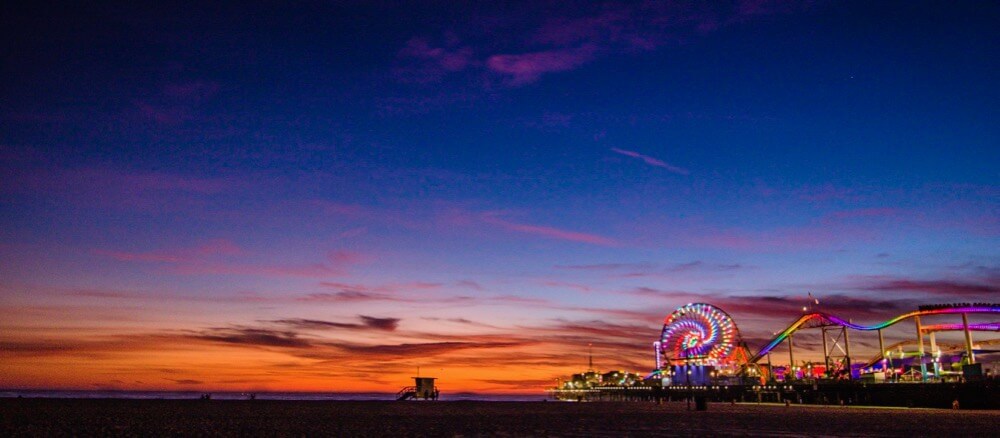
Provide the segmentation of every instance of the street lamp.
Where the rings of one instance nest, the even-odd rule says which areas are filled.
[[[687,400],[687,408],[688,412],[690,410],[691,398],[693,397],[693,393],[691,385],[691,370],[689,367],[686,372],[687,376],[688,396],[686,400]]]

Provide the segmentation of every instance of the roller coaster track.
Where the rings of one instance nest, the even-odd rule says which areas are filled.
[[[983,306],[972,305],[960,307],[947,307],[915,311],[903,314],[878,324],[867,326],[856,324],[830,314],[819,312],[804,314],[783,331],[779,333],[754,356],[750,359],[750,363],[756,363],[765,356],[774,348],[807,323],[815,323],[840,326],[855,330],[866,331],[872,331],[884,329],[900,322],[914,317],[930,315],[955,314],[1000,314],[1000,306],[993,305]],[[941,330],[962,329],[962,325],[941,324],[940,326],[929,326]],[[997,328],[997,324],[991,323],[984,325],[979,325],[988,330]],[[970,331],[974,325],[970,324]]]
[[[991,352],[1000,351],[992,348],[1000,346],[1000,339],[992,339],[988,340],[976,341],[977,346]],[[915,345],[919,342],[914,339],[910,339],[901,341],[885,347],[885,351],[895,351],[903,347]],[[939,350],[961,350],[964,345],[957,343],[938,342],[937,346]],[[885,358],[884,352],[879,352],[873,356],[864,364],[864,368],[869,368]],[[975,324],[969,324],[970,330],[989,331],[1000,331],[1000,327],[988,328],[983,328],[987,325]],[[899,355],[894,356],[894,358],[899,359]],[[994,323],[988,323],[991,325],[998,325]],[[913,353],[902,353],[905,354],[915,354]]]

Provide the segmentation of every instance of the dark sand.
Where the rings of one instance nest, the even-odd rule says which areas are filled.
[[[260,401],[25,399],[0,399],[0,436],[161,436],[165,435],[204,436],[537,436],[904,436],[1000,436],[1000,412],[906,409],[710,404],[707,412],[687,412],[684,403],[652,403],[482,402]]]

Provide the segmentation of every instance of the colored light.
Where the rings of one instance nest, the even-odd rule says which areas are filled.
[[[912,317],[919,316],[946,314],[977,313],[1000,313],[1000,306],[971,306],[969,307],[950,307],[927,310],[919,310],[901,315],[881,323],[870,326],[855,324],[835,316],[818,312],[804,315],[779,334],[752,358],[751,363],[759,360],[807,322],[815,319],[824,320],[845,327],[857,330],[866,331],[880,330]],[[983,325],[988,330],[992,323]],[[956,324],[954,329],[960,329],[961,325]],[[941,325],[950,327],[951,325]]]

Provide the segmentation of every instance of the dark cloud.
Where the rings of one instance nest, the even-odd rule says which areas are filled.
[[[204,383],[205,382],[200,380],[186,379],[165,379],[167,380],[175,382],[176,384],[185,385],[199,385]]]
[[[297,318],[274,320],[269,322],[282,325],[301,329],[314,330],[343,329],[371,329],[389,331],[394,331],[398,326],[400,319],[396,318],[380,318],[363,315],[359,315],[360,323],[349,323]]]
[[[399,299],[388,295],[350,290],[342,290],[342,291],[331,293],[312,293],[299,298],[300,301],[315,302],[353,302],[376,301],[402,301]]]
[[[993,294],[1000,293],[1000,278],[983,278],[978,281],[936,280],[923,280],[873,277],[867,279],[857,287],[863,290],[882,292],[917,292],[949,296],[963,296]]]
[[[334,344],[339,349],[352,353],[371,355],[405,356],[409,355],[428,356],[438,355],[461,350],[503,348],[523,346],[530,344],[523,342],[430,342],[426,343],[415,343],[372,345]]]
[[[360,317],[363,322],[364,326],[376,329],[390,331],[396,330],[400,319],[396,318],[378,318],[364,315],[360,315]]]
[[[0,351],[7,352],[21,356],[41,356],[59,354],[70,351],[75,350],[75,346],[68,343],[45,341],[39,342],[4,342],[0,343]]]
[[[215,328],[192,335],[192,338],[213,342],[254,346],[295,348],[310,348],[314,345],[307,340],[300,338],[296,332],[275,330],[259,328],[233,327],[235,328]]]

